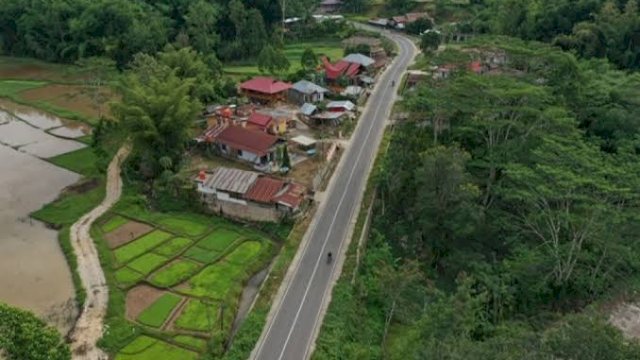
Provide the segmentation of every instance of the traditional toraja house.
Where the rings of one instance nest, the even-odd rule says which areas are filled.
[[[360,64],[356,63],[350,63],[346,61],[342,60],[334,64],[333,64],[325,57],[323,57],[322,60],[325,72],[325,77],[328,83],[337,83],[340,78],[344,78],[350,83],[354,83],[358,75],[364,70]]]
[[[295,216],[301,212],[309,201],[308,190],[302,185],[253,172],[223,167],[219,167],[210,172],[201,171],[196,178],[197,190],[202,200],[212,211],[236,218],[254,221],[277,221],[284,217]]]
[[[288,91],[293,86],[289,83],[276,80],[270,77],[254,77],[254,78],[240,84],[239,87],[240,93],[244,96],[255,102],[264,103],[269,103],[277,101],[285,101]]]

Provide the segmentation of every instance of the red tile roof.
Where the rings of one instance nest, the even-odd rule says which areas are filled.
[[[270,115],[260,113],[256,112],[253,112],[249,117],[247,121],[252,124],[256,125],[263,128],[268,126],[269,124],[273,119]]]
[[[264,176],[260,176],[257,180],[249,190],[245,193],[244,197],[249,200],[257,202],[266,203],[273,203],[274,196],[281,190],[285,183],[281,180]]]
[[[343,75],[352,78],[357,75],[359,71],[361,66],[360,64],[352,63],[342,60],[335,64],[330,63],[326,57],[322,57],[322,61],[325,69],[326,77],[331,80],[335,80]]]
[[[237,149],[254,153],[260,156],[266,155],[271,147],[278,141],[278,138],[260,131],[246,129],[238,126],[229,126],[217,135],[216,140],[218,142],[226,145],[234,149]]]
[[[239,85],[242,90],[248,90],[257,92],[265,94],[274,94],[282,92],[287,90],[293,86],[289,83],[284,82],[268,77],[254,77],[254,78],[245,82]]]
[[[482,72],[482,65],[480,61],[474,61],[469,64],[469,69],[475,73],[477,74]]]

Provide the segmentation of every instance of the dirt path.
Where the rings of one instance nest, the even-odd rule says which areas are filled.
[[[87,295],[84,307],[71,333],[71,347],[73,354],[73,359],[80,360],[97,360],[108,359],[107,355],[95,345],[101,337],[103,330],[103,319],[107,309],[108,295],[108,289],[95,246],[90,236],[90,229],[93,222],[107,211],[120,198],[122,185],[120,174],[120,165],[130,151],[130,146],[124,145],[119,150],[109,166],[107,173],[106,195],[102,203],[77,221],[71,228],[71,240],[78,263],[78,271]]]

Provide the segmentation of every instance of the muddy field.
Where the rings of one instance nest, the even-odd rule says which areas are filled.
[[[58,326],[65,333],[70,327],[69,319],[73,314],[64,315],[68,309],[69,300],[73,299],[74,293],[70,272],[57,240],[57,231],[49,229],[42,224],[27,217],[31,212],[39,209],[43,205],[54,200],[62,189],[78,180],[80,176],[32,156],[13,149],[5,145],[0,145],[0,230],[0,296],[0,300],[19,307],[30,309]]]
[[[141,285],[133,288],[127,292],[126,299],[126,317],[133,322],[141,313],[161,296],[165,293],[165,292],[146,285]]]
[[[74,293],[70,271],[57,241],[58,233],[41,223],[30,218],[29,214],[55,199],[63,189],[77,182],[81,176],[72,172],[55,166],[43,159],[86,147],[83,143],[51,135],[48,130],[77,131],[67,126],[67,122],[41,112],[1,100],[0,105],[0,230],[0,301],[31,310],[50,323],[56,325],[64,334],[68,331],[75,316]]]
[[[21,92],[20,97],[28,101],[43,101],[51,104],[55,106],[71,110],[87,117],[93,118],[97,118],[101,115],[109,115],[109,106],[105,103],[101,105],[92,100],[92,95],[86,92],[86,87],[79,85],[68,85],[53,84]],[[100,97],[106,100],[112,98],[113,94],[108,91],[103,91],[95,97]]]
[[[133,221],[131,221],[104,235],[104,237],[110,249],[113,249],[120,246],[130,242],[153,230],[154,228],[146,224]]]

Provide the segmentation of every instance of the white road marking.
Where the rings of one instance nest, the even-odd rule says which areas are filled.
[[[317,260],[311,275],[310,280],[307,284],[302,300],[296,312],[292,326],[291,326],[280,354],[277,360],[282,360],[285,351],[287,347],[296,324],[307,297],[318,268],[321,259],[323,259],[324,252],[329,238],[333,231],[333,227],[339,211],[335,211],[332,220],[330,224],[321,249],[320,255]],[[368,130],[363,142],[361,144],[355,163],[359,163],[367,142],[374,128],[375,123],[371,122],[371,125]],[[347,191],[355,173],[356,168],[355,164],[350,173],[349,177],[345,186],[344,186],[342,195],[338,204],[337,209],[341,209],[343,201],[346,197]],[[377,118],[383,102],[378,102],[372,118]],[[332,266],[332,271],[335,267],[335,262]],[[384,91],[381,87],[376,90]],[[384,77],[388,78],[391,74],[388,74]],[[383,92],[382,96],[383,100],[385,95]],[[398,71],[396,68],[396,74]],[[364,113],[362,117],[364,119]],[[342,246],[343,240],[340,246]]]

